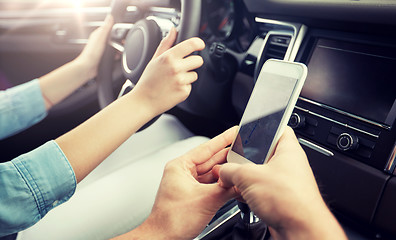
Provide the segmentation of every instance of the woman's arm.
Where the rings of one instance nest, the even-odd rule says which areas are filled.
[[[65,154],[74,169],[78,183],[80,181],[119,146],[149,120],[173,107],[187,98],[191,90],[191,83],[197,79],[197,74],[193,70],[199,67],[204,63],[200,56],[188,56],[192,53],[203,49],[205,45],[201,39],[197,38],[193,38],[185,41],[171,48],[176,38],[177,33],[174,28],[167,37],[162,41],[153,58],[146,68],[135,88],[130,92],[114,102],[97,114],[73,130],[58,138],[56,141]]]
[[[94,31],[91,35],[87,44],[82,52],[77,58],[40,78],[0,92],[0,139],[3,139],[26,129],[40,121],[47,115],[47,111],[54,105],[58,103],[84,84],[89,80],[95,77],[97,73],[99,63],[105,47],[108,34],[113,24],[112,17],[109,15],[106,19],[104,25]]]
[[[45,101],[45,106],[47,110],[64,99],[88,81],[94,78],[97,74],[99,64],[107,42],[108,35],[113,25],[113,17],[109,14],[104,23],[104,25],[95,30],[90,36],[87,44],[81,54],[77,58],[70,62],[41,77],[40,78],[40,85],[43,97]]]

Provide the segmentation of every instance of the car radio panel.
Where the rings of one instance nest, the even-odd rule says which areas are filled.
[[[299,134],[310,140],[372,166],[382,171],[387,169],[388,156],[392,150],[395,139],[391,133],[396,117],[396,84],[394,71],[396,64],[396,46],[373,44],[342,39],[332,39],[325,36],[312,36],[306,45],[305,52],[298,60],[308,65],[308,75],[304,86],[289,124]]]
[[[394,71],[396,64],[396,48],[382,47],[371,45],[332,40],[320,38],[317,41],[313,49],[312,54],[308,61],[309,75],[302,91],[301,96],[335,109],[346,112],[370,121],[388,126],[392,125],[394,119],[388,119],[389,111],[395,106],[395,96],[396,84]]]

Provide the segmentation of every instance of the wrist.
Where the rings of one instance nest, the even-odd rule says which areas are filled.
[[[124,239],[133,240],[143,240],[147,239],[158,240],[166,240],[168,239],[179,240],[170,235],[165,231],[162,230],[164,229],[163,224],[157,224],[157,221],[149,217],[149,218],[145,220],[142,224],[133,230],[115,239],[120,240]]]
[[[317,206],[310,206],[310,209],[302,215],[297,219],[293,219],[286,221],[287,223],[280,228],[276,230],[276,234],[274,234],[276,239],[347,239],[343,230],[334,216],[327,207],[323,201],[322,203]]]
[[[144,94],[141,94],[132,90],[132,91],[128,93],[116,101],[123,101],[127,102],[126,105],[128,110],[125,111],[130,111],[133,115],[137,116],[141,116],[139,117],[138,118],[139,122],[137,124],[142,126],[160,114],[155,106],[153,106]]]
[[[163,113],[163,109],[161,109],[160,105],[155,102],[150,96],[150,94],[135,87],[128,94],[124,95],[131,100],[129,101],[134,101],[139,102],[139,105],[144,112],[153,118]]]
[[[155,234],[153,234],[151,239],[160,240],[165,240],[169,239],[176,240],[187,240],[192,239],[191,237],[183,234],[184,228],[181,223],[174,220],[169,213],[163,212],[158,212],[155,214],[151,214],[145,222],[147,228],[151,230]]]

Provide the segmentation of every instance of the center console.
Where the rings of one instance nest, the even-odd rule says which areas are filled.
[[[396,103],[396,45],[392,39],[380,37],[310,29],[294,61],[305,63],[308,67],[308,76],[289,124],[295,131],[301,144],[306,152],[323,196],[330,207],[340,218],[345,218],[361,228],[371,232],[371,237],[378,233],[391,237],[396,235],[396,223],[394,219],[396,212],[394,207],[396,187],[395,183]]]
[[[308,76],[295,111],[291,119],[290,124],[298,133],[320,145],[360,161],[382,171],[392,173],[395,167],[391,157],[391,151],[395,140],[390,131],[395,123],[396,113],[396,84],[394,71],[396,64],[396,47],[385,43],[371,43],[357,39],[341,37],[337,38],[332,35],[313,33],[307,42],[304,53],[300,57],[300,61],[307,64],[309,71]]]
[[[323,196],[330,208],[345,225],[345,229],[355,226],[356,232],[363,232],[367,235],[359,239],[370,239],[382,235],[386,239],[393,239],[396,234],[396,209],[394,205],[396,198],[396,87],[396,45],[393,39],[368,35],[364,35],[317,29],[309,29],[305,26],[262,19],[255,19],[263,31],[270,28],[263,39],[263,45],[257,60],[256,72],[267,58],[279,57],[281,59],[305,63],[308,67],[308,76],[289,123],[294,130],[307,155]],[[240,217],[237,206],[225,215],[230,219],[214,224],[209,229],[227,228],[220,231],[215,230],[202,239],[233,239],[231,238],[220,238],[214,233],[231,231]],[[273,52],[280,53],[274,56]]]

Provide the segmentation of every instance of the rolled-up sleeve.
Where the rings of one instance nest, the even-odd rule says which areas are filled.
[[[0,237],[6,235],[18,232],[31,226],[43,217],[49,211],[53,208],[69,199],[74,193],[76,186],[76,178],[73,170],[65,155],[55,141],[50,141],[38,148],[26,154],[20,156],[7,163],[0,163]]]
[[[0,92],[0,140],[19,132],[35,124],[43,119],[47,114],[45,107],[45,103],[42,94],[38,79],[36,79],[26,83]]]

